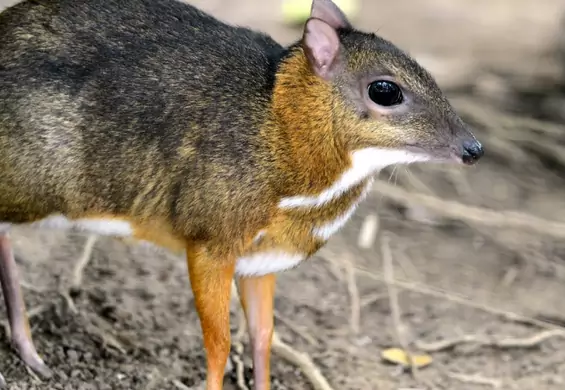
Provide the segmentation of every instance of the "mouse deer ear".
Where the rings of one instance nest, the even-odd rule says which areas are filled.
[[[340,47],[340,41],[337,31],[331,26],[322,20],[314,18],[310,18],[306,23],[304,29],[303,42],[302,42],[305,53],[311,68],[315,74],[324,79],[329,80],[333,74],[338,58]]]
[[[353,28],[352,27],[346,16],[338,6],[331,0],[313,0],[311,10],[311,17],[319,19],[325,22],[336,30],[340,28],[347,29]]]

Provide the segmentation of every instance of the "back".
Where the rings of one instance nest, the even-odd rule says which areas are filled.
[[[9,191],[18,191],[18,197],[42,198],[25,204],[36,204],[38,216],[52,209],[72,210],[74,203],[88,204],[117,213],[126,211],[139,193],[147,188],[149,181],[160,178],[158,190],[170,195],[181,186],[187,190],[224,191],[218,196],[225,197],[226,188],[215,188],[213,184],[227,180],[232,184],[245,183],[248,196],[262,189],[254,186],[253,178],[258,176],[257,135],[266,115],[278,60],[285,50],[268,36],[245,29],[229,26],[187,4],[171,0],[46,0],[22,2],[0,14],[0,134],[0,184],[7,192],[5,198],[0,194],[0,209],[15,211],[7,200],[18,198]],[[156,207],[168,215],[173,200],[169,198]],[[7,216],[5,211],[4,218],[23,219],[27,217],[17,215]],[[233,206],[244,200],[234,196]],[[33,193],[25,194],[25,189],[34,186]],[[190,206],[196,199],[186,199]]]

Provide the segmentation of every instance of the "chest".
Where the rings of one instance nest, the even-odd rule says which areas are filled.
[[[267,227],[258,232],[253,243],[246,253],[237,259],[236,268],[236,273],[242,276],[258,276],[293,268],[318,251],[331,237],[342,229],[355,213],[358,206],[367,195],[373,183],[371,178],[332,198],[322,199],[318,197],[305,197],[289,202],[289,198],[280,200],[279,213]]]

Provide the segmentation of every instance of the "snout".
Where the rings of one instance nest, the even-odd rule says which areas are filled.
[[[484,155],[484,151],[483,147],[481,143],[475,139],[465,140],[462,142],[461,153],[461,159],[464,164],[469,165],[473,165]]]

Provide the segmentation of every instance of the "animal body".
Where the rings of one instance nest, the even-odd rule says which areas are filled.
[[[228,25],[190,5],[173,0],[26,0],[0,13],[0,277],[14,345],[22,360],[38,374],[48,377],[51,371],[39,356],[32,341],[9,237],[11,226],[22,224],[139,239],[186,255],[191,284],[202,327],[207,358],[207,390],[222,390],[224,370],[230,347],[229,309],[231,282],[236,277],[252,343],[255,389],[270,389],[270,352],[276,272],[292,268],[309,258],[346,223],[371,186],[374,173],[389,165],[423,162],[475,163],[484,153],[481,145],[460,119],[431,76],[403,51],[376,35],[355,29],[332,0],[314,0],[300,40],[285,48],[263,33]]]

